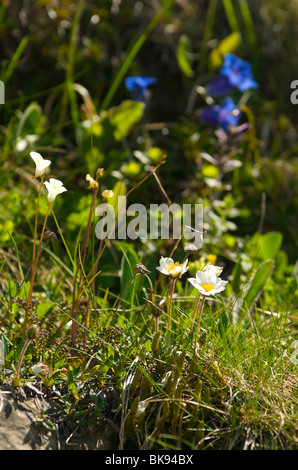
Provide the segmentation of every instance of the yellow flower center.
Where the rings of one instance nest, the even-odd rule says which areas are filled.
[[[207,256],[208,263],[209,262],[214,265],[216,261],[217,257],[216,255],[210,254]]]
[[[212,291],[210,290],[214,289],[214,285],[208,282],[204,282],[206,283],[201,283],[201,287],[207,292]]]
[[[171,272],[175,267],[180,266],[180,263],[178,262],[174,263],[171,263],[167,264],[166,268],[168,272]]]

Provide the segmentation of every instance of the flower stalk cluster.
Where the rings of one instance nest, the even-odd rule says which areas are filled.
[[[195,304],[192,317],[190,331],[192,331],[195,320],[196,313],[201,300],[201,303],[197,322],[197,326],[194,338],[194,344],[196,345],[204,303],[206,298],[208,298],[224,291],[225,287],[228,282],[223,280],[220,278],[223,268],[210,263],[208,263],[201,272],[199,269],[196,273],[196,277],[191,277],[187,279],[199,292]],[[169,300],[168,319],[168,330],[170,327],[172,312],[172,308],[173,298],[176,281],[182,277],[188,270],[188,258],[181,264],[178,262],[174,262],[172,258],[167,258],[161,257],[159,266],[156,269],[163,274],[169,276],[171,283]]]
[[[31,270],[31,281],[27,300],[23,327],[25,332],[28,326],[30,312],[32,308],[32,297],[37,267],[39,258],[42,248],[42,243],[46,229],[46,225],[52,203],[56,200],[57,195],[67,191],[62,182],[59,180],[52,178],[48,181],[44,181],[46,172],[50,165],[51,161],[43,158],[38,152],[31,152],[30,155],[36,165],[34,178],[41,177],[38,193],[36,208],[33,244],[33,248]],[[37,232],[38,218],[40,198],[43,185],[47,188],[47,199],[48,203],[46,215],[44,220],[40,238],[38,248],[36,253]]]
[[[71,342],[71,346],[74,347],[76,342],[77,332],[77,322],[79,303],[80,299],[85,287],[82,282],[85,261],[86,259],[90,235],[92,220],[94,213],[97,195],[98,195],[99,187],[98,179],[104,175],[104,169],[100,168],[96,171],[95,179],[89,174],[86,175],[86,181],[90,183],[87,189],[93,190],[88,219],[85,231],[84,237],[76,267],[74,278],[73,292],[72,315]],[[96,276],[97,274],[98,260],[94,267],[95,274],[88,283],[89,291],[85,313],[84,318],[84,333],[83,337],[84,345],[86,342],[86,338],[89,316],[89,310],[94,282]],[[102,247],[100,242],[99,249],[99,253]]]

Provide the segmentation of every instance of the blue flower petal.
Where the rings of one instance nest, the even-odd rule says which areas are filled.
[[[218,120],[218,124],[223,130],[227,131],[231,126],[236,127],[238,124],[240,117],[240,110],[235,104],[232,98],[228,97],[223,102],[220,108]]]
[[[218,105],[213,105],[215,106],[210,106],[207,108],[206,108],[200,112],[199,116],[201,120],[210,125],[212,125],[216,126],[218,123],[219,118],[220,106]]]
[[[238,126],[238,124],[240,117],[240,110],[235,104],[232,98],[228,97],[223,101],[221,105],[216,105],[210,106],[201,111],[199,115],[200,119],[207,123],[207,124],[219,127],[225,131],[229,131],[229,128]]]
[[[231,85],[238,88],[242,91],[253,88],[257,88],[258,86],[254,79],[252,71],[252,67],[250,63],[241,59],[233,54],[225,54],[224,59],[224,63],[220,69],[220,73],[226,77]]]
[[[220,73],[212,82],[208,84],[206,88],[209,95],[213,97],[214,98],[222,96],[229,93],[234,87],[226,76]]]
[[[125,78],[125,85],[126,87],[130,92],[133,100],[138,101],[147,102],[149,98],[149,92],[147,89],[150,85],[155,84],[157,80],[153,77],[141,76],[130,76]]]

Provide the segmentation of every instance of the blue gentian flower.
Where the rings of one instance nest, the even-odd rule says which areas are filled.
[[[240,110],[235,104],[232,98],[228,97],[223,101],[221,105],[216,105],[210,106],[201,111],[199,115],[200,119],[206,123],[215,126],[219,127],[225,131],[229,131],[229,127],[236,127],[238,124],[240,116]]]
[[[225,54],[224,61],[219,74],[207,87],[208,92],[211,96],[216,97],[229,93],[235,87],[243,92],[249,89],[253,89],[258,88],[258,85],[254,79],[252,71],[252,67],[250,63],[241,59],[233,54]]]
[[[125,83],[126,87],[129,91],[133,100],[142,102],[147,103],[150,95],[148,87],[153,84],[157,82],[156,78],[144,76],[130,76],[125,78]]]

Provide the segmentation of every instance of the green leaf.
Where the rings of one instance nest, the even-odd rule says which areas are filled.
[[[265,286],[268,279],[273,269],[274,264],[273,260],[268,260],[259,267],[254,275],[253,279],[249,288],[245,296],[243,304],[247,309],[250,309],[254,302],[255,302]]]
[[[238,292],[240,288],[241,272],[241,264],[239,261],[234,267],[232,274],[232,283],[233,291],[234,293]]]
[[[111,108],[104,114],[104,118],[107,119],[112,128],[113,133],[114,137],[118,141],[127,136],[132,127],[140,120],[143,114],[144,107],[144,103],[128,100],[122,102],[119,106]]]
[[[115,213],[115,217],[116,219],[119,209],[120,213],[124,211],[125,207],[124,208],[121,202],[118,201],[118,199],[118,197],[125,196],[126,192],[126,188],[125,184],[120,181],[115,184],[115,185],[112,190],[114,194],[113,197],[108,200],[108,202],[114,209]],[[119,202],[119,206],[118,208],[118,203]]]
[[[47,315],[53,308],[53,303],[51,302],[46,302],[48,303],[39,304],[37,305],[36,310],[37,313],[39,317],[43,317]]]
[[[210,68],[213,69],[220,67],[222,65],[224,56],[225,54],[234,52],[239,46],[241,42],[241,37],[239,32],[234,32],[222,40],[218,46],[214,49],[212,51],[210,55]]]
[[[121,263],[121,292],[123,292],[132,277],[133,276],[135,267],[139,260],[137,255],[133,249],[129,249],[127,252],[123,253],[123,255]],[[130,297],[132,293],[133,288],[132,284],[127,290],[125,295],[124,298]]]
[[[288,265],[288,258],[287,254],[283,251],[279,251],[275,259],[274,279],[280,281],[284,279]]]
[[[265,261],[269,259],[274,259],[277,255],[280,249],[282,242],[282,234],[279,232],[268,232],[267,234],[263,235],[260,241],[260,249],[258,255],[258,257]]]
[[[192,67],[191,67],[189,58],[191,54],[191,46],[189,37],[187,35],[183,34],[179,39],[179,41],[177,51],[177,58],[178,64],[183,73],[188,77],[189,77],[193,76],[193,72]]]

